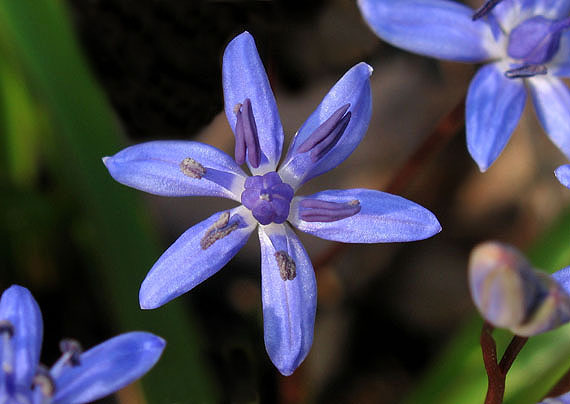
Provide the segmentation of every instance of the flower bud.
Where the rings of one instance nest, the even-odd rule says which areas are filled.
[[[496,242],[487,242],[476,247],[471,254],[469,265],[469,286],[475,304],[485,320],[497,327],[507,328],[517,335],[530,336],[550,330],[570,321],[570,296],[557,278],[535,270],[517,250],[507,245]]]

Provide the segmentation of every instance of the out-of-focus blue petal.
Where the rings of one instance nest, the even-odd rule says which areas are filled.
[[[568,188],[570,188],[570,164],[568,165],[564,165],[559,167],[555,170],[555,174],[558,179],[562,184]]]
[[[534,9],[533,11],[535,15],[541,15],[550,19],[560,19],[566,17],[570,14],[570,2],[567,0],[534,0]]]
[[[40,308],[28,289],[17,285],[14,285],[3,292],[0,302],[0,320],[8,320],[13,326],[14,330],[14,334],[11,341],[13,352],[13,369],[15,373],[15,384],[17,388],[21,388],[28,389],[36,372],[40,357],[43,331],[43,323]],[[0,338],[0,354],[3,350],[3,342]]]
[[[560,396],[552,398],[548,398],[540,402],[539,404],[570,404],[570,392],[569,392]]]
[[[332,87],[316,109],[301,127],[292,142],[286,157],[279,172],[284,181],[288,183],[295,189],[308,180],[330,170],[338,165],[347,158],[358,145],[363,137],[369,124],[371,113],[371,94],[369,78],[373,69],[365,63],[359,63],[353,67]],[[311,160],[310,153],[297,154],[297,150],[312,133],[337,110],[345,104],[350,104],[349,110],[351,117],[347,127],[335,146],[320,159],[314,162]]]
[[[500,66],[495,64],[490,64],[482,67],[476,74],[469,86],[466,102],[466,130],[468,150],[482,172],[487,170],[490,165],[495,161],[507,143],[521,116],[526,100],[526,94],[523,79],[510,79],[506,78]]]
[[[553,273],[552,276],[566,291],[570,296],[570,266],[565,268],[564,268]],[[568,167],[568,171],[570,172],[570,164]]]
[[[534,10],[536,0],[502,0],[494,7],[491,13],[492,15],[500,25],[503,30],[508,33],[520,23],[526,19],[535,15]]]
[[[496,46],[492,31],[488,23],[483,19],[472,21],[473,10],[455,1],[441,0],[358,0],[358,4],[365,20],[379,37],[393,45],[416,53],[442,59],[467,62],[481,62],[499,55],[500,50]]]
[[[536,76],[528,79],[529,88],[531,92],[533,103],[540,122],[548,136],[559,149],[570,159],[570,92],[564,82],[557,78],[548,76]]]
[[[172,244],[153,266],[142,283],[139,295],[140,306],[144,309],[150,309],[157,308],[191,289],[218,271],[242,248],[257,223],[246,208],[241,206],[229,211],[229,220],[225,226],[221,226],[220,220],[227,212],[219,212],[189,229]],[[216,231],[216,225],[221,232],[232,226],[233,230],[219,239],[211,233]]]
[[[283,375],[290,375],[297,368],[307,355],[312,345],[317,296],[315,275],[308,255],[297,237],[288,224],[279,225],[273,224],[259,228],[259,234],[262,258],[262,288],[264,336],[267,351],[273,363]],[[286,252],[290,258],[294,261],[296,274],[293,280],[283,280],[276,258],[276,252]]]
[[[192,141],[152,141],[128,147],[111,157],[107,157],[103,160],[112,177],[117,181],[128,186],[157,195],[168,196],[195,196],[200,195],[225,197],[239,201],[246,175],[230,156],[216,148],[206,144]],[[185,158],[191,158],[203,166],[206,170],[204,176],[200,179],[184,174],[181,165]]]
[[[419,205],[404,198],[394,195],[378,191],[365,189],[352,189],[348,190],[328,190],[305,197],[297,197],[293,199],[289,221],[300,230],[324,239],[344,242],[359,243],[395,242],[421,240],[432,236],[440,231],[441,227],[435,216],[428,210]],[[305,222],[299,218],[299,202],[306,198],[312,198],[330,202],[345,203],[355,199],[359,201],[361,208],[360,212],[347,218],[332,222]]]
[[[570,31],[568,31],[563,33],[561,37],[559,49],[557,53],[554,57],[547,65],[548,72],[556,76],[563,77],[570,77]]]
[[[274,96],[264,68],[257,51],[253,37],[246,31],[236,37],[227,45],[223,58],[223,87],[225,102],[225,111],[231,129],[235,132],[236,122],[235,106],[243,103],[246,98],[250,98],[257,128],[262,155],[261,165],[257,168],[249,167],[256,176],[275,169],[280,159],[283,141],[283,130]]]
[[[90,402],[108,395],[124,387],[142,376],[153,367],[161,355],[166,342],[161,338],[146,332],[129,332],[115,337],[96,346],[82,354],[80,358],[80,366],[66,366],[59,377],[55,380],[56,386],[56,393],[54,397],[54,404],[78,404]]]

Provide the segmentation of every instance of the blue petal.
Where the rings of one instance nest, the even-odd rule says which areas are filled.
[[[534,10],[536,0],[501,0],[493,9],[491,13],[500,25],[503,31],[508,33],[509,32],[526,19],[535,15]]]
[[[441,227],[435,216],[428,210],[419,205],[404,198],[394,195],[378,191],[365,189],[353,189],[349,190],[328,190],[305,197],[296,197],[293,201],[289,221],[300,230],[324,239],[344,242],[355,243],[398,242],[424,239],[432,236],[440,231]],[[333,222],[305,222],[299,218],[299,202],[306,198],[312,198],[331,202],[344,203],[357,199],[360,203],[361,211],[353,216]]]
[[[279,170],[281,177],[295,189],[310,179],[334,168],[347,158],[358,145],[366,132],[371,117],[371,94],[369,78],[373,69],[365,63],[359,63],[353,67],[332,87],[316,109],[299,130],[292,142],[284,162]],[[343,134],[334,147],[320,159],[313,162],[308,152],[303,154],[297,154],[297,150],[310,135],[339,108],[346,104],[350,104],[349,110],[351,114],[351,118]]]
[[[231,157],[214,147],[202,143],[191,141],[153,141],[128,147],[111,157],[105,157],[103,161],[112,177],[117,181],[125,185],[153,194],[165,196],[195,196],[200,195],[225,197],[239,201],[246,175],[237,165]],[[181,168],[181,164],[185,158],[192,158],[207,170],[201,179],[193,178],[184,174]]]
[[[499,55],[500,49],[495,49],[496,45],[490,26],[484,19],[472,21],[473,10],[457,2],[444,0],[358,0],[358,4],[365,20],[379,37],[393,45],[415,53],[442,59],[467,62],[480,62]]]
[[[36,371],[39,361],[43,332],[43,324],[40,309],[37,303],[28,289],[17,285],[14,285],[4,291],[0,300],[0,320],[7,320],[14,326],[14,335],[11,341],[13,350],[13,354],[15,378],[15,383],[16,387],[28,390]],[[2,342],[0,339],[0,354],[2,351]]]
[[[540,122],[546,133],[556,146],[570,159],[570,92],[563,81],[555,77],[549,76],[536,76],[528,79],[529,88],[531,92],[533,103]]]
[[[225,111],[231,129],[235,132],[236,122],[236,115],[234,110],[237,104],[243,103],[246,98],[250,99],[257,127],[262,155],[262,161],[258,168],[249,167],[255,175],[262,174],[268,171],[274,171],[281,155],[283,140],[283,130],[273,93],[264,68],[257,51],[253,37],[246,31],[233,39],[226,48],[223,58],[223,86],[225,102]]]
[[[499,65],[490,64],[482,67],[471,82],[468,90],[466,102],[466,129],[468,150],[482,172],[487,170],[499,155],[507,143],[520,118],[525,105],[526,93],[522,79],[507,79]]]
[[[54,404],[78,404],[90,402],[108,395],[126,386],[141,377],[153,367],[160,357],[166,342],[161,338],[147,332],[129,332],[115,337],[92,348],[81,355],[79,366],[67,366],[56,380],[56,393],[54,399]]]
[[[560,19],[566,17],[570,14],[570,2],[567,0],[534,0],[534,11],[533,9],[535,15],[541,15],[550,19]]]
[[[570,295],[570,266],[565,268],[564,268],[553,273],[552,272],[552,277],[564,288],[569,295]],[[570,167],[569,170],[570,172]]]
[[[265,346],[272,361],[283,375],[290,375],[306,357],[312,345],[317,296],[315,275],[308,255],[294,232],[287,224],[281,225],[272,224],[259,229],[262,258],[262,291]],[[276,251],[284,251],[292,258],[296,265],[296,277],[291,280],[282,280],[275,255]]]
[[[568,188],[570,188],[570,164],[568,165],[564,165],[559,167],[555,170],[555,174],[558,179],[562,184]]]
[[[562,34],[560,42],[559,50],[555,56],[547,65],[548,72],[556,76],[563,77],[570,77],[570,30]]]
[[[229,225],[236,224],[237,228],[222,238],[215,241],[204,249],[204,240],[208,232],[225,212],[215,214],[189,229],[172,244],[153,266],[142,283],[139,295],[140,306],[144,309],[151,309],[156,308],[185,293],[218,271],[242,248],[257,223],[246,208],[238,207],[230,211]]]

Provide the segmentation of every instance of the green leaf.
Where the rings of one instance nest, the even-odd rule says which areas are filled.
[[[165,354],[157,366],[142,380],[147,400],[152,403],[198,402],[203,403],[218,402],[215,386],[201,355],[199,334],[192,317],[178,301],[158,310],[142,312],[138,306],[138,289],[143,276],[160,253],[150,231],[143,206],[133,192],[115,183],[108,174],[101,161],[101,157],[117,152],[124,146],[120,143],[121,134],[116,118],[88,70],[74,37],[62,2],[55,0],[3,0],[0,6],[0,43],[9,44],[24,68],[27,78],[46,105],[54,125],[55,160],[58,177],[74,195],[94,225],[92,243],[100,273],[102,301],[107,301],[115,323],[125,330],[146,330],[154,332],[168,340]]]

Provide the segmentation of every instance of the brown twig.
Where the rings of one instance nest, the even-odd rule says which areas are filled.
[[[434,129],[424,140],[415,151],[394,175],[392,179],[384,189],[385,192],[392,193],[400,193],[408,186],[420,169],[457,133],[464,123],[465,98],[462,98],[458,104],[443,118],[438,123]],[[315,269],[320,269],[332,262],[335,257],[346,248],[347,244],[335,243],[318,256],[314,261],[314,265]]]
[[[493,326],[487,322],[484,322],[481,333],[480,340],[484,364],[488,379],[488,388],[485,400],[485,404],[502,404],[504,395],[506,376],[514,361],[527,341],[527,337],[514,336],[504,353],[499,363],[497,359],[496,343],[492,336]]]

